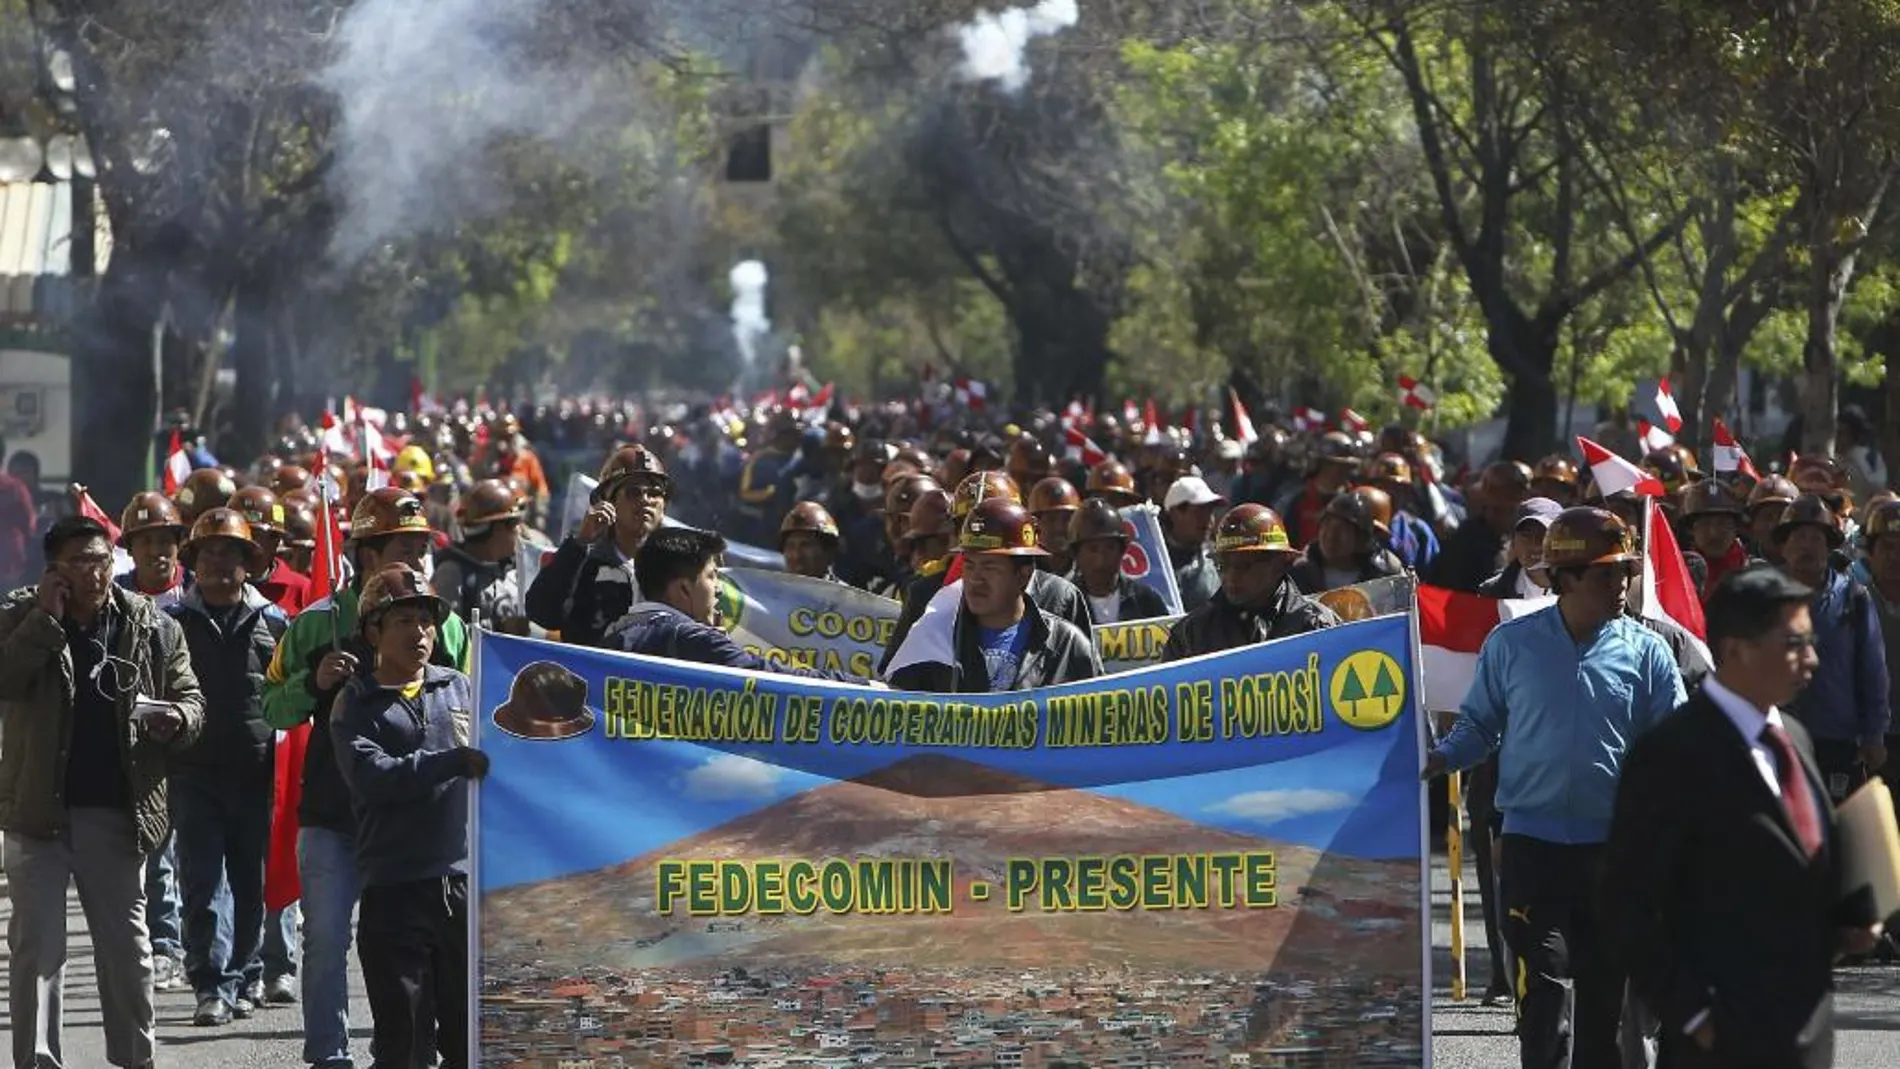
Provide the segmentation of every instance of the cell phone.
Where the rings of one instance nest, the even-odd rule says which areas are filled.
[[[158,700],[143,696],[138,696],[135,701],[132,717],[135,723],[144,726],[159,715],[170,713],[174,707],[171,703]]]

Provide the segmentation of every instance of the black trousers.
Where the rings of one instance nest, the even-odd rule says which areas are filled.
[[[358,950],[373,1018],[375,1069],[428,1069],[439,1047],[442,1069],[468,1069],[468,925],[466,877],[457,875],[437,879],[364,887],[359,906]]]
[[[1503,837],[1501,889],[1505,933],[1518,959],[1519,1038],[1522,1067],[1531,1069],[1620,1069],[1617,1037],[1626,978],[1608,957],[1594,899],[1601,875],[1603,846],[1559,844],[1509,833]]]
[[[1482,913],[1491,965],[1487,994],[1494,990],[1515,991],[1514,970],[1507,941],[1502,937],[1499,923],[1498,880],[1494,858],[1497,816],[1494,804],[1499,772],[1497,757],[1493,757],[1471,770],[1466,800],[1470,826],[1469,841],[1465,847],[1475,861]]]

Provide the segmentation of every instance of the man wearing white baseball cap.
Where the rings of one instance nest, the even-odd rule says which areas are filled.
[[[1174,481],[1165,494],[1163,525],[1164,540],[1180,592],[1184,611],[1192,612],[1208,601],[1219,588],[1220,580],[1206,544],[1213,527],[1216,509],[1226,506],[1228,500],[1211,489],[1203,478],[1197,475],[1184,475]]]

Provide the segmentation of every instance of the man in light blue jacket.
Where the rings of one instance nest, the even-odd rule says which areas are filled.
[[[1627,585],[1641,561],[1630,527],[1605,509],[1569,508],[1548,528],[1542,563],[1559,598],[1554,607],[1501,624],[1486,638],[1475,677],[1453,729],[1427,760],[1426,777],[1476,766],[1495,750],[1501,755],[1496,805],[1503,814],[1501,883],[1505,936],[1520,960],[1517,984],[1521,1062],[1525,1069],[1592,1069],[1619,1065],[1617,1034],[1625,982],[1606,957],[1593,899],[1623,758],[1638,737],[1687,700],[1676,662],[1664,640],[1624,612]]]

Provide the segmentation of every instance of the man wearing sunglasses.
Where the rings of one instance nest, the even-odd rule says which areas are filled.
[[[1617,1037],[1625,981],[1605,954],[1593,890],[1599,879],[1621,762],[1632,743],[1686,700],[1681,676],[1665,641],[1626,613],[1626,589],[1641,560],[1632,531],[1620,518],[1601,508],[1566,509],[1549,524],[1540,567],[1559,598],[1553,607],[1498,625],[1481,649],[1475,680],[1451,732],[1428,757],[1424,778],[1474,767],[1495,750],[1501,755],[1496,807],[1503,815],[1500,887],[1506,939],[1519,959],[1520,1051],[1524,1069],[1619,1065]]]

